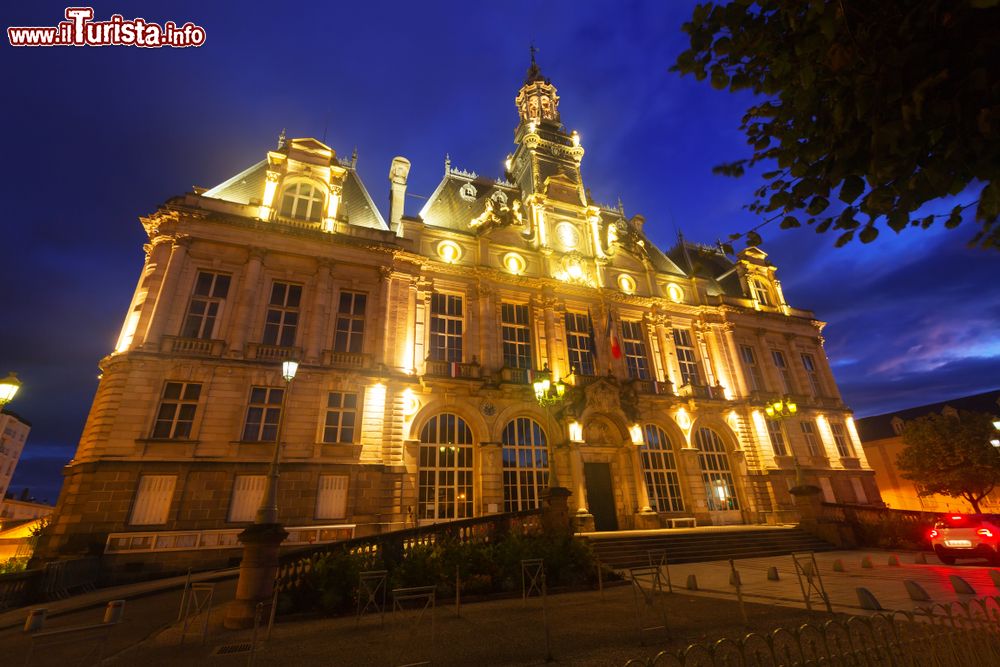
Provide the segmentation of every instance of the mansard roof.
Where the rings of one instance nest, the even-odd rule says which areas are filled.
[[[993,390],[973,395],[955,398],[948,400],[868,417],[857,419],[856,425],[860,439],[864,442],[894,437],[896,434],[892,425],[893,419],[898,418],[904,421],[915,419],[933,413],[941,414],[943,410],[949,407],[959,411],[984,412],[1000,416],[1000,388]]]
[[[519,190],[512,184],[456,169],[449,169],[420,212],[420,217],[426,225],[462,232],[471,232],[469,222],[483,213],[489,200],[499,192],[508,198],[516,198],[520,196]],[[475,195],[471,197],[463,194],[463,189],[470,184],[475,190]]]
[[[698,244],[679,239],[678,243],[671,248],[667,254],[670,259],[682,268],[686,274],[698,277],[715,282],[725,294],[733,296],[744,296],[743,289],[733,261],[729,259],[721,249],[715,247]]]
[[[364,227],[385,230],[389,228],[352,164],[341,164],[348,172],[344,180],[342,206],[349,224]],[[255,164],[225,181],[205,191],[202,196],[244,205],[258,203],[263,195],[267,169],[267,159]]]

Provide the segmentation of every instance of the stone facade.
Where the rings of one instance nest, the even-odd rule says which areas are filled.
[[[32,426],[17,415],[7,411],[0,410],[0,501],[4,498],[8,492],[11,481],[19,459]]]
[[[561,125],[555,88],[533,65],[516,100],[519,120],[505,180],[484,178],[446,165],[442,181],[417,217],[402,214],[410,162],[398,157],[391,164],[389,221],[383,219],[349,160],[314,139],[282,139],[266,159],[216,187],[174,198],[142,221],[149,238],[146,260],[116,348],[101,364],[101,381],[74,460],[67,466],[56,517],[39,551],[46,557],[102,551],[110,533],[223,529],[246,525],[245,505],[258,487],[279,433],[283,445],[278,504],[283,525],[350,524],[360,534],[535,506],[552,481],[570,489],[569,509],[580,529],[666,526],[671,518],[694,517],[699,524],[781,522],[796,518],[789,488],[803,477],[839,501],[879,503],[876,486],[823,351],[820,320],[787,304],[765,252],[750,248],[731,260],[720,249],[681,242],[665,253],[643,234],[644,218],[595,203],[581,181],[581,138]],[[798,414],[769,428],[764,407],[782,396],[796,401]],[[544,379],[568,386],[560,402],[541,408],[532,383]],[[281,361],[299,360],[299,372],[288,387],[281,376]]]

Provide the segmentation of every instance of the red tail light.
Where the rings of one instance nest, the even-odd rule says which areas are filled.
[[[954,515],[950,517],[952,518],[950,519],[955,520],[957,521],[962,519],[964,517],[961,515]]]
[[[981,528],[977,530],[977,534],[980,535],[984,536],[988,538],[992,538],[994,536],[993,535],[992,531],[986,528]]]
[[[939,533],[936,529],[931,529],[929,533],[929,538],[932,539],[937,537]]]

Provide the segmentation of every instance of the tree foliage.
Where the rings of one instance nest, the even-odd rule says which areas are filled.
[[[779,223],[782,229],[812,225],[818,233],[839,230],[838,247],[856,237],[865,244],[875,239],[884,225],[898,233],[910,226],[927,228],[939,217],[949,229],[963,223],[963,210],[974,206],[978,229],[970,244],[1000,249],[1000,0],[734,0],[728,4],[699,4],[683,30],[690,35],[690,49],[681,53],[672,69],[731,91],[750,89],[762,99],[747,110],[741,125],[753,155],[716,168],[719,173],[736,176],[760,162],[776,165],[747,208]],[[916,215],[925,204],[950,196],[962,201],[942,215]],[[744,236],[749,246],[760,242],[759,234],[732,234],[731,241]]]
[[[915,482],[921,495],[939,494],[963,498],[969,502],[976,513],[980,513],[979,502],[1000,483],[1000,452],[988,443],[996,432],[991,422],[996,418],[988,413],[963,412],[956,415],[931,414],[906,422],[902,434],[905,447],[897,458],[897,465],[904,478]]]

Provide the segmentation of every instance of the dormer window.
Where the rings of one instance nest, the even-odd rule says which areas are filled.
[[[763,306],[770,306],[774,305],[771,296],[769,288],[765,282],[759,278],[752,278],[748,281],[753,299]]]
[[[325,198],[323,193],[313,185],[304,182],[294,184],[285,189],[281,202],[280,215],[284,217],[313,221],[321,220]]]

